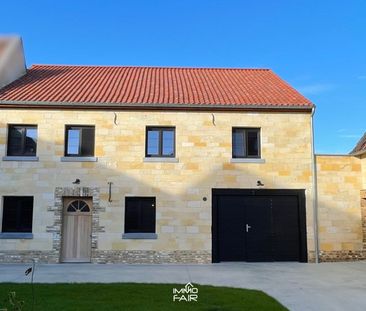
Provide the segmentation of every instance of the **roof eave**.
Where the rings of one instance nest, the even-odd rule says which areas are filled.
[[[238,111],[259,110],[268,111],[266,110],[283,111],[308,111],[310,112],[315,105],[311,104],[293,106],[284,104],[280,105],[260,104],[245,104],[241,105],[233,104],[186,104],[148,103],[121,103],[99,102],[63,102],[41,101],[22,101],[0,100],[0,108],[51,108],[74,109],[115,109],[152,110],[159,110],[167,108],[174,110],[186,109],[193,110],[234,110]]]
[[[366,149],[362,150],[355,152],[350,153],[350,155],[355,156],[360,156],[364,154],[366,154]]]

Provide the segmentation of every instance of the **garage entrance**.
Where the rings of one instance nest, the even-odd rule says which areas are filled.
[[[269,261],[294,261],[307,262],[306,224],[305,201],[305,190],[299,190],[241,189],[213,189],[212,222],[212,262],[231,261],[250,261],[254,262]]]

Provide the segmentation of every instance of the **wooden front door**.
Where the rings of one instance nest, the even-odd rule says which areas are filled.
[[[61,262],[90,262],[91,256],[91,241],[92,207],[92,198],[77,198],[64,198],[63,211],[62,239]]]

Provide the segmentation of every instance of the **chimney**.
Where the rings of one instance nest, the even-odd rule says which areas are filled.
[[[22,41],[20,37],[16,36],[0,36],[0,89],[5,86],[9,84],[22,76],[26,73],[26,67]]]

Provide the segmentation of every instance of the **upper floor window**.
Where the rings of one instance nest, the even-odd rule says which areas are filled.
[[[8,132],[8,137],[7,156],[36,156],[37,142],[37,125],[9,125]]]
[[[260,158],[260,128],[232,128],[232,158]]]
[[[156,200],[155,197],[126,197],[125,203],[125,233],[155,233],[156,213],[156,209],[155,204]]]
[[[146,157],[175,157],[175,127],[146,127]]]
[[[2,232],[25,232],[32,233],[33,204],[33,197],[29,196],[3,196],[3,209],[2,228]]]
[[[94,156],[95,136],[95,126],[77,126],[69,125],[66,126],[65,149],[65,156],[73,157],[90,157]]]

